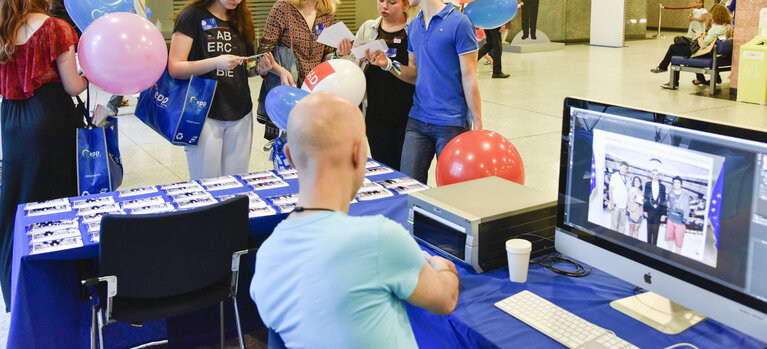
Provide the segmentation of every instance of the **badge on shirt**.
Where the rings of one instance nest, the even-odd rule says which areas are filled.
[[[207,19],[203,19],[201,22],[201,26],[203,31],[206,31],[212,29],[218,28],[217,23],[215,18],[211,18]]]
[[[386,52],[386,56],[389,57],[396,57],[397,53],[397,48],[389,48]]]
[[[393,43],[396,44],[400,44],[402,41],[402,37],[394,37],[393,39]]]
[[[314,26],[314,31],[315,35],[319,36],[325,28],[325,24],[323,23],[319,23]]]

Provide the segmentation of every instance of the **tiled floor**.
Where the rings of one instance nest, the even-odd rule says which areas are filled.
[[[681,87],[674,91],[661,89],[659,85],[667,81],[668,74],[653,74],[648,71],[659,62],[675,34],[670,32],[663,40],[652,39],[627,42],[627,47],[621,48],[594,47],[586,45],[569,45],[560,51],[522,54],[503,53],[504,72],[511,74],[511,78],[503,80],[491,79],[490,66],[479,64],[479,79],[485,127],[509,138],[521,154],[525,167],[527,185],[543,191],[555,198],[558,172],[562,102],[565,96],[577,96],[646,109],[698,117],[767,130],[767,107],[740,103],[723,98],[709,98],[707,88],[693,86],[690,82],[695,77],[689,73],[682,73]],[[183,148],[171,145],[134,117],[129,107],[121,109],[119,121],[121,153],[125,169],[123,188],[151,185],[186,180],[188,176]],[[263,126],[255,122],[250,170],[262,170],[272,168],[263,149]],[[0,348],[4,345],[8,324],[8,316],[0,316]],[[729,73],[723,73],[724,87],[720,95],[729,96]],[[254,100],[257,96],[260,79],[251,79],[251,90]],[[433,165],[428,184],[435,185]]]

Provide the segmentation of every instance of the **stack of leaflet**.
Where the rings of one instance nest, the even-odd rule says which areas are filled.
[[[31,250],[31,254],[35,254],[82,246],[82,239],[77,218],[69,219],[50,220],[31,224],[25,227]],[[67,198],[47,201],[28,203],[24,208],[26,216],[36,216],[51,215],[66,212],[70,212],[72,208]]]
[[[293,168],[274,171],[262,171],[233,176],[228,176],[122,190],[115,193],[99,194],[77,199],[59,199],[42,202],[29,203],[24,206],[24,217],[32,217],[27,221],[37,221],[26,226],[26,230],[32,254],[42,253],[83,246],[83,237],[87,232],[90,242],[99,242],[101,218],[108,214],[145,214],[169,212],[205,206],[226,200],[239,195],[246,195],[249,199],[249,218],[291,213],[298,202],[298,193],[283,193],[263,198],[256,192],[290,187],[286,180],[294,180],[298,178],[298,172]],[[428,187],[408,177],[383,180],[375,180],[377,176],[392,173],[393,170],[370,159],[366,164],[366,177],[355,198],[350,202],[367,201],[428,189]]]

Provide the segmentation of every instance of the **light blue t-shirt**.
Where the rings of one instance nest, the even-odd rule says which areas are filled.
[[[250,293],[257,305],[264,324],[279,333],[288,348],[417,348],[416,342],[402,301],[410,296],[415,289],[421,269],[425,261],[416,242],[402,226],[382,216],[354,217],[338,212],[319,212],[306,216],[281,222],[257,252],[255,274],[250,286]]]

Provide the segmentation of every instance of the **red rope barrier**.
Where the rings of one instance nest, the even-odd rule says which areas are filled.
[[[689,7],[665,7],[664,5],[663,9],[672,10],[681,10],[690,9],[695,8],[691,6]]]

